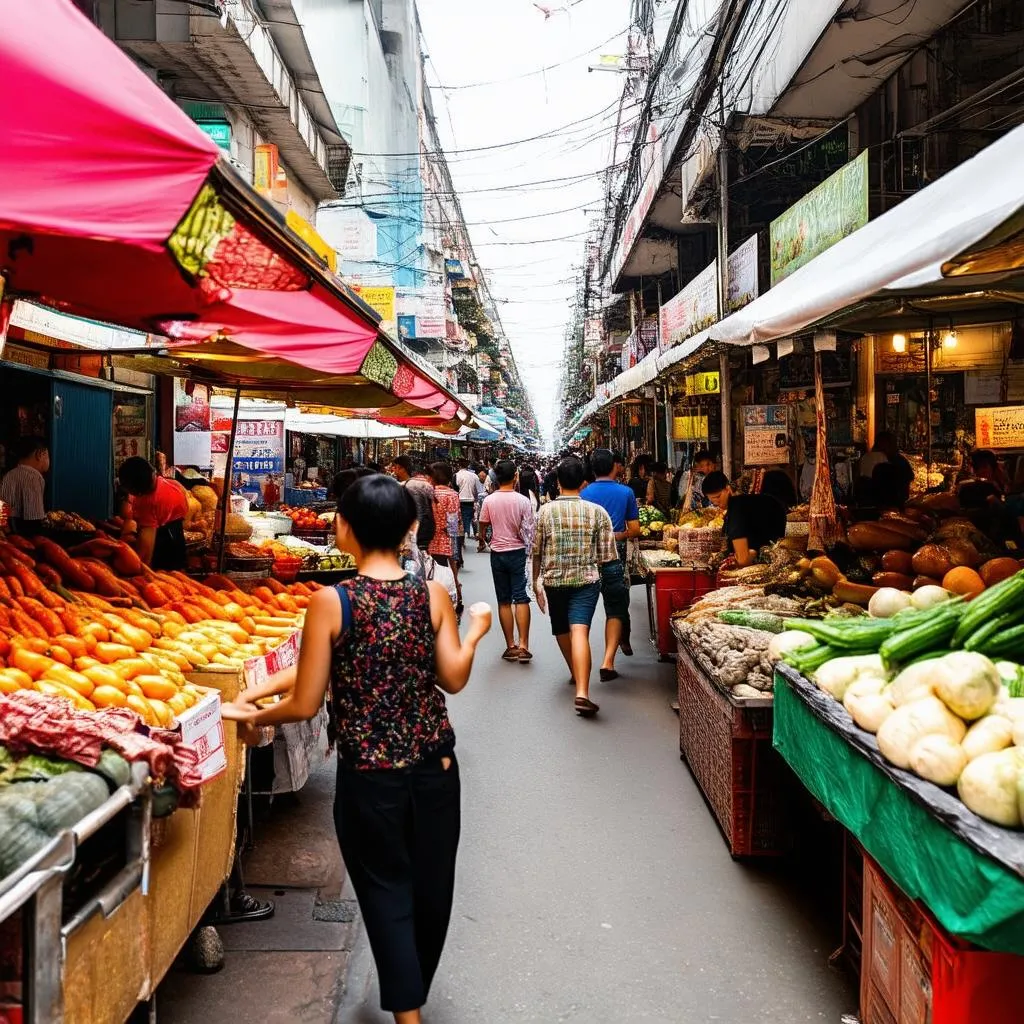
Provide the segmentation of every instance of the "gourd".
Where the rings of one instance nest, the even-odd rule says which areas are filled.
[[[983,754],[998,751],[1010,746],[1013,741],[1013,723],[1006,717],[993,713],[980,719],[970,726],[962,743],[963,748],[969,761]]]
[[[10,874],[42,849],[49,841],[49,837],[31,823],[0,814],[0,878]]]
[[[37,815],[40,828],[51,835],[73,826],[101,805],[109,795],[109,789],[104,779],[94,773],[84,772],[53,779],[41,785],[43,792],[39,794]]]
[[[109,748],[105,748],[102,752],[94,771],[105,777],[112,791],[131,782],[131,768],[129,764],[120,754]]]
[[[975,652],[957,651],[931,662],[936,672],[934,693],[956,714],[967,720],[977,720],[990,711],[1000,693],[1001,678],[994,664],[985,656]]]

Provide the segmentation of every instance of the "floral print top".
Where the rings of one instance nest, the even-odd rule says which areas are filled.
[[[428,554],[449,557],[453,556],[455,549],[455,538],[461,534],[461,507],[458,492],[446,486],[440,485],[435,487],[434,495],[435,499],[434,508],[436,531],[433,539],[428,547]]]
[[[331,713],[337,728],[338,759],[349,768],[371,770],[408,768],[432,756],[449,754],[454,748],[455,736],[449,720],[444,696],[438,687],[435,660],[435,637],[431,618],[428,586],[425,581],[409,574],[400,580],[379,580],[360,575],[337,586],[348,594],[352,621],[337,642],[332,661],[330,689]]]

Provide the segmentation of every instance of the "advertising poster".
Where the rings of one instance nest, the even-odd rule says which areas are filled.
[[[744,465],[749,466],[767,466],[785,464],[790,461],[790,430],[789,407],[784,405],[742,406],[744,429]]]
[[[207,471],[212,467],[211,448],[211,413],[208,388],[204,385],[176,378],[174,382],[174,438],[173,463],[177,466],[191,466],[200,471]]]
[[[395,299],[395,288],[391,286],[376,286],[356,284],[352,286],[359,297],[380,315],[383,322],[388,323],[394,322],[396,318]]]
[[[447,310],[443,288],[438,287],[396,288],[394,303],[401,336],[421,338],[445,338],[447,334]],[[402,334],[402,322],[410,333]]]
[[[1007,406],[991,408],[979,408],[975,410],[976,447],[980,449],[1014,449],[1024,447],[1024,406]]]
[[[144,396],[124,396],[118,400],[113,409],[113,426],[114,468],[116,472],[125,460],[132,457],[141,457],[148,458],[147,404]]]
[[[718,313],[718,292],[719,278],[716,260],[699,274],[674,297],[662,306],[660,313],[661,321],[661,348],[666,349],[674,347],[716,322]]]
[[[241,494],[257,505],[274,505],[281,501],[285,460],[285,430],[283,420],[240,420],[237,426],[231,477],[231,488],[234,493]],[[230,441],[230,420],[218,418],[217,427],[226,426],[227,430],[218,430],[213,433],[214,473],[218,476],[224,475]]]
[[[740,245],[728,258],[728,292],[727,311],[731,313],[750,303],[758,296],[758,238],[756,233]]]
[[[770,224],[771,286],[775,285],[839,241],[868,223],[868,151],[866,150],[855,159],[838,170]]]

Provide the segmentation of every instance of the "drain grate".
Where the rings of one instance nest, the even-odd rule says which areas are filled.
[[[348,899],[331,899],[323,900],[318,897],[314,904],[313,917],[314,921],[338,923],[349,923],[355,920],[357,912],[357,901]]]

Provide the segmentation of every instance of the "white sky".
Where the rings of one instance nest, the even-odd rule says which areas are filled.
[[[501,82],[472,88],[432,90],[435,113],[475,250],[489,284],[545,438],[553,432],[564,337],[588,224],[604,209],[600,173],[607,167],[623,75],[586,69],[602,54],[624,54],[630,0],[538,0],[552,12],[548,19],[530,0],[418,0],[428,61],[427,78],[431,85],[457,86]],[[503,148],[473,153],[465,151],[546,135],[550,137]],[[481,191],[563,178],[572,180],[502,191]],[[538,74],[529,73],[564,62],[564,66]]]

